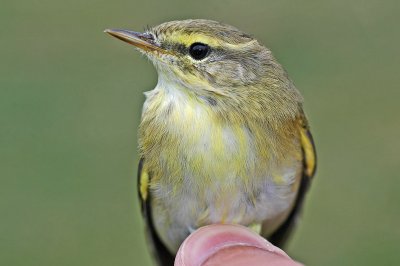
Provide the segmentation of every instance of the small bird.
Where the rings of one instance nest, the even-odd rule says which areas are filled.
[[[139,142],[140,158],[138,180],[138,190],[153,252],[159,265],[172,265],[179,246],[190,233],[202,226],[212,224],[239,224],[249,227],[276,245],[282,246],[293,227],[316,167],[316,154],[308,123],[302,108],[302,97],[285,71],[268,49],[251,36],[231,26],[209,20],[192,19],[162,23],[141,33],[127,30],[109,29],[105,32],[138,48],[154,65],[158,73],[158,82],[154,89],[146,93],[139,132]]]

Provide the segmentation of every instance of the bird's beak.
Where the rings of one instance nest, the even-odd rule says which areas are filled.
[[[166,50],[163,49],[158,45],[154,42],[154,37],[151,35],[147,33],[143,33],[126,30],[118,29],[107,29],[103,32],[105,32],[119,39],[135,46],[143,50],[148,51],[157,51],[162,53],[166,53]]]

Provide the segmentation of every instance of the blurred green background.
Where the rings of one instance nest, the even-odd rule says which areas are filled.
[[[400,8],[398,1],[359,0],[349,1],[187,1],[77,1],[21,1],[1,0],[0,14],[0,265],[151,265],[144,241],[143,225],[136,196],[137,143],[136,136],[144,93],[156,85],[156,73],[151,64],[129,46],[106,35],[101,31],[110,27],[141,30],[147,25],[156,25],[165,21],[188,18],[208,18],[231,24],[255,36],[270,48],[285,67],[306,99],[305,107],[311,122],[319,157],[318,172],[306,203],[302,220],[287,250],[295,258],[310,265],[397,265],[400,258],[400,182],[399,175],[400,125],[399,116]]]

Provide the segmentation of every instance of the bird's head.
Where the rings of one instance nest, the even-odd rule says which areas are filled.
[[[104,31],[115,37],[133,45],[146,55],[154,64],[158,72],[159,82],[176,84],[180,87],[184,88],[198,96],[209,99],[214,103],[221,101],[245,105],[243,101],[250,101],[253,107],[268,108],[263,101],[272,100],[281,94],[285,97],[285,92],[277,92],[276,90],[285,90],[292,86],[285,72],[266,47],[262,46],[256,39],[231,26],[208,20],[198,19],[194,20],[173,21],[164,23],[141,33],[128,30],[110,29]]]
[[[167,74],[169,78],[184,83],[189,89],[202,90],[210,89],[216,93],[225,94],[223,90],[237,86],[246,86],[256,83],[263,76],[265,69],[261,66],[266,63],[269,56],[269,51],[250,36],[231,26],[208,20],[187,20],[167,22],[150,29],[143,33],[125,30],[105,30],[110,34],[137,47],[152,60],[160,75]]]

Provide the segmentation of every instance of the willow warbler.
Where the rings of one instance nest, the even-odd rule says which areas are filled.
[[[302,97],[282,67],[273,56],[269,50],[252,37],[231,26],[208,20],[168,21],[143,33],[126,30],[110,29],[105,31],[111,35],[133,45],[151,60],[158,72],[158,83],[154,89],[146,93],[139,133],[139,145],[141,160],[139,166],[138,188],[144,217],[148,226],[149,238],[160,265],[169,265],[183,240],[193,231],[202,226],[215,223],[241,224],[253,229],[280,247],[292,229],[307,189],[315,170],[316,160],[313,142],[302,107]]]

